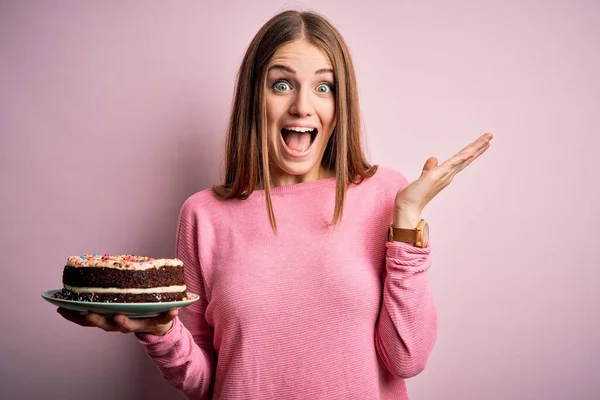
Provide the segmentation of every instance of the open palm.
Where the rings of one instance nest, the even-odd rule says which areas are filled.
[[[423,170],[419,178],[399,190],[396,196],[395,203],[397,212],[411,212],[419,214],[431,200],[447,186],[451,183],[454,177],[457,174],[470,164],[490,147],[490,142],[493,137],[492,133],[485,133],[472,143],[465,147],[453,156],[438,166],[438,160],[434,157],[429,158],[424,165]]]

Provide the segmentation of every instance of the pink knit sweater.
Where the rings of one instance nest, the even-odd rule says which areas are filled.
[[[436,340],[437,314],[427,281],[430,264],[430,248],[420,249],[406,244],[386,242],[387,226],[391,223],[395,193],[408,182],[400,173],[380,166],[374,176],[349,189],[342,222],[337,227],[325,225],[333,215],[335,196],[335,178],[278,187],[271,191],[279,233],[274,235],[268,222],[263,191],[256,191],[246,200],[219,201],[207,190],[192,195],[182,206],[177,235],[177,256],[184,261],[188,290],[200,294],[200,300],[181,311],[171,330],[164,336],[136,335],[167,381],[191,399],[264,400],[407,399],[405,380],[422,371]]]

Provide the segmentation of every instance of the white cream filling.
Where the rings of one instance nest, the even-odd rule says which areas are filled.
[[[121,293],[134,294],[157,293],[175,293],[182,292],[186,290],[186,285],[176,286],[145,288],[100,288],[86,287],[84,288],[71,286],[69,285],[64,285],[64,288],[70,291],[78,293]]]

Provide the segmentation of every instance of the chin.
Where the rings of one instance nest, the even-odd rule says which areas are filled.
[[[314,174],[316,178],[320,169],[320,163],[311,160],[307,160],[304,162],[287,162],[283,160],[279,160],[274,163],[276,166],[276,176],[281,178],[285,178],[286,176],[298,178],[309,178],[310,180],[310,175]]]

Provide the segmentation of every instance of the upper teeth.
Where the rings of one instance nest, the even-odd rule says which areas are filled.
[[[303,127],[288,127],[284,129],[300,132],[308,132],[313,131],[313,128]]]

